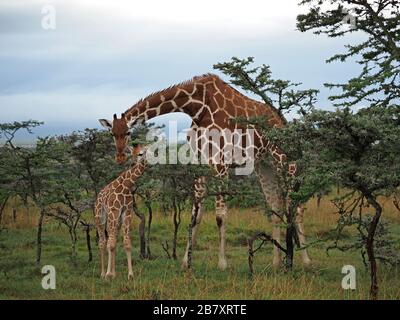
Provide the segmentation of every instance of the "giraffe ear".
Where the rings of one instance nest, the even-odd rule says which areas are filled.
[[[111,122],[105,119],[99,119],[99,121],[102,126],[108,130],[111,130],[112,129],[112,125]]]

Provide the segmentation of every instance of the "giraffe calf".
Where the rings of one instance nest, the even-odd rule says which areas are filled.
[[[94,213],[96,227],[99,237],[99,246],[101,266],[101,278],[114,278],[116,274],[115,269],[115,262],[117,238],[122,224],[123,228],[123,242],[128,264],[128,279],[133,278],[131,251],[131,243],[130,234],[131,220],[133,208],[133,190],[137,180],[143,173],[147,165],[146,156],[141,156],[138,160],[133,163],[131,167],[123,172],[114,180],[101,190],[96,200]],[[135,159],[143,151],[139,145],[138,147],[132,149],[132,154]],[[105,254],[108,250],[108,262],[107,271],[105,271]],[[106,230],[108,234],[108,239],[106,239]]]

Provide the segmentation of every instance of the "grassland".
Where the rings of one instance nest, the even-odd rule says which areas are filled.
[[[92,263],[88,263],[84,234],[79,234],[77,267],[72,265],[70,258],[70,247],[68,233],[64,227],[53,221],[47,221],[43,236],[43,265],[49,264],[55,266],[57,274],[56,290],[43,290],[41,286],[42,275],[35,265],[35,231],[34,227],[37,217],[33,208],[28,215],[21,209],[18,213],[16,222],[12,220],[11,208],[7,208],[3,219],[5,228],[0,233],[0,299],[368,299],[369,287],[369,276],[363,264],[359,252],[341,252],[336,250],[326,253],[326,243],[316,241],[331,237],[337,218],[328,199],[323,199],[321,206],[317,208],[315,200],[308,202],[305,220],[306,230],[309,242],[317,242],[308,249],[314,264],[307,268],[302,268],[298,253],[296,254],[295,267],[292,272],[286,272],[282,269],[276,270],[271,267],[272,255],[272,246],[268,245],[257,253],[255,260],[255,273],[252,278],[248,271],[246,238],[257,231],[270,231],[271,227],[267,220],[259,210],[247,210],[230,209],[227,236],[227,253],[229,266],[226,272],[220,272],[217,267],[218,232],[213,213],[207,212],[201,226],[197,247],[194,253],[194,269],[190,274],[181,270],[179,261],[168,259],[161,246],[161,242],[172,239],[172,218],[156,212],[153,222],[151,246],[154,257],[152,260],[139,260],[139,244],[137,230],[138,221],[134,220],[133,233],[134,280],[127,282],[127,269],[125,257],[121,242],[119,242],[117,261],[117,277],[112,281],[104,281],[99,278],[98,256],[94,241],[94,258]],[[400,299],[400,267],[390,267],[379,264],[380,299]],[[342,266],[348,264],[355,266],[357,271],[357,290],[345,290],[341,289]],[[392,231],[400,246],[400,216],[387,199],[385,203],[384,218],[392,222]],[[186,212],[179,234],[178,256],[182,256],[187,234],[188,217]]]

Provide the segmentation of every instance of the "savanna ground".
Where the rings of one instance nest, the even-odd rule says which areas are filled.
[[[70,242],[65,227],[50,219],[44,227],[42,265],[54,265],[56,272],[56,290],[44,290],[41,286],[42,275],[35,265],[36,241],[35,224],[38,216],[32,208],[28,216],[22,208],[18,213],[16,221],[12,219],[11,207],[7,208],[3,220],[5,228],[0,233],[0,299],[369,299],[369,276],[358,251],[343,252],[336,250],[326,251],[327,243],[319,240],[333,238],[337,217],[334,208],[328,198],[324,198],[319,209],[314,198],[307,205],[305,223],[308,241],[314,244],[308,249],[313,261],[312,266],[305,268],[301,266],[299,252],[296,252],[295,266],[293,272],[285,272],[283,268],[278,270],[272,268],[272,247],[270,243],[255,254],[255,275],[250,277],[247,259],[248,253],[246,241],[248,237],[258,231],[271,231],[271,225],[259,209],[231,209],[229,213],[227,233],[227,254],[229,266],[226,272],[220,272],[217,267],[218,233],[213,212],[206,212],[201,227],[197,245],[194,254],[194,270],[190,273],[182,271],[180,265],[187,237],[188,213],[185,212],[179,233],[178,250],[179,259],[175,261],[168,258],[160,243],[173,237],[172,217],[157,212],[153,219],[151,245],[153,260],[139,260],[138,219],[134,219],[132,235],[133,241],[134,280],[127,281],[127,268],[125,254],[119,241],[117,255],[117,277],[112,281],[105,281],[99,278],[99,261],[94,236],[92,236],[93,262],[87,263],[87,252],[84,232],[79,233],[77,266],[73,266],[70,259]],[[400,299],[400,267],[390,267],[379,263],[380,299]],[[343,290],[340,285],[344,275],[341,272],[343,265],[350,265],[356,266],[357,278],[357,290]],[[400,215],[386,199],[384,207],[384,219],[391,221],[392,234],[399,239],[400,232]],[[344,235],[344,242],[352,236],[350,232]],[[396,240],[400,248],[400,239]]]

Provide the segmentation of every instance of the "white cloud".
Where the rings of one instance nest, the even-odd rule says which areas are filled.
[[[76,120],[83,122],[105,117],[109,117],[113,113],[119,113],[124,111],[144,94],[134,90],[125,90],[109,87],[99,87],[90,89],[76,88],[69,88],[62,90],[43,93],[37,92],[33,93],[29,92],[16,94],[0,95],[0,109],[2,121],[8,121],[30,119],[35,119],[47,122],[59,121],[64,122],[72,122]]]
[[[272,37],[276,38],[291,34],[295,28],[295,17],[301,10],[293,0],[266,1],[262,0],[249,0],[244,3],[238,0],[204,0],[200,2],[190,2],[182,0],[158,1],[154,0],[140,1],[121,0],[117,1],[100,1],[96,0],[80,1],[76,0],[40,1],[24,1],[6,1],[0,6],[0,10],[10,11],[19,22],[18,15],[24,14],[21,20],[21,29],[30,20],[31,24],[27,24],[24,37],[7,39],[12,46],[3,46],[2,55],[9,53],[33,57],[56,55],[72,56],[95,51],[97,57],[124,52],[142,52],[154,47],[160,47],[168,50],[193,45],[199,50],[203,46],[217,46],[235,39],[239,42],[245,39]],[[41,6],[53,3],[57,13],[57,30],[47,31],[40,28],[41,18]],[[31,50],[22,50],[14,52],[12,45],[22,49],[26,41],[33,43]]]
[[[342,46],[343,39],[328,40],[295,31],[296,15],[306,9],[297,6],[297,0],[203,0],[199,2],[179,0],[115,1],[88,0],[84,1],[72,0],[2,0],[0,6],[0,67],[2,74],[0,81],[0,122],[33,118],[52,124],[63,122],[73,125],[83,122],[94,124],[98,118],[109,117],[114,113],[120,113],[139,99],[152,92],[199,74],[212,71],[212,64],[227,60],[233,56],[256,56],[256,62],[270,64],[275,77],[304,82],[305,87],[321,87],[323,82],[347,78],[348,67],[340,69],[334,66],[326,66],[323,61]],[[57,13],[57,29],[52,32],[41,29],[41,7],[53,3]]]

